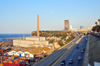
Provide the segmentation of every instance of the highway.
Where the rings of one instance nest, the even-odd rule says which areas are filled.
[[[72,44],[72,42],[70,43],[61,49],[54,52],[52,54],[45,58],[41,61],[34,65],[32,66],[47,66],[53,61],[57,58],[69,48]],[[75,43],[79,38],[77,36],[76,38],[73,42]]]
[[[88,36],[84,36],[86,37],[83,37],[81,41],[80,40],[79,45],[76,45],[76,46],[72,51],[67,57],[66,59],[65,57],[65,65],[63,66],[82,66],[83,58],[84,60],[84,55],[85,51],[84,50],[82,54],[81,52],[82,48],[86,48],[86,41],[85,43],[86,40],[84,39],[88,38]],[[69,59],[72,59],[73,61],[73,63],[71,64],[69,64]],[[78,60],[78,56],[81,56],[82,59],[80,61]],[[78,49],[76,48],[79,47]],[[62,66],[61,64],[60,66]]]

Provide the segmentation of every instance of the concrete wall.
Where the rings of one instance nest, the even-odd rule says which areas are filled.
[[[92,35],[91,33],[89,41],[89,64],[93,66],[94,66],[94,62],[100,62],[100,36]]]

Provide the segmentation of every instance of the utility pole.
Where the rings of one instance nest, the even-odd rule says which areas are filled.
[[[25,38],[25,34],[23,34],[23,41]]]

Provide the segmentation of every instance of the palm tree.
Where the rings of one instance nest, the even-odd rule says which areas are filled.
[[[99,26],[100,24],[100,18],[98,20],[99,22]]]
[[[97,24],[99,23],[95,22],[96,26],[97,26]]]

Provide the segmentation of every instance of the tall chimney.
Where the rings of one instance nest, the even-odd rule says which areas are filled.
[[[37,15],[37,36],[39,36],[39,15]]]

